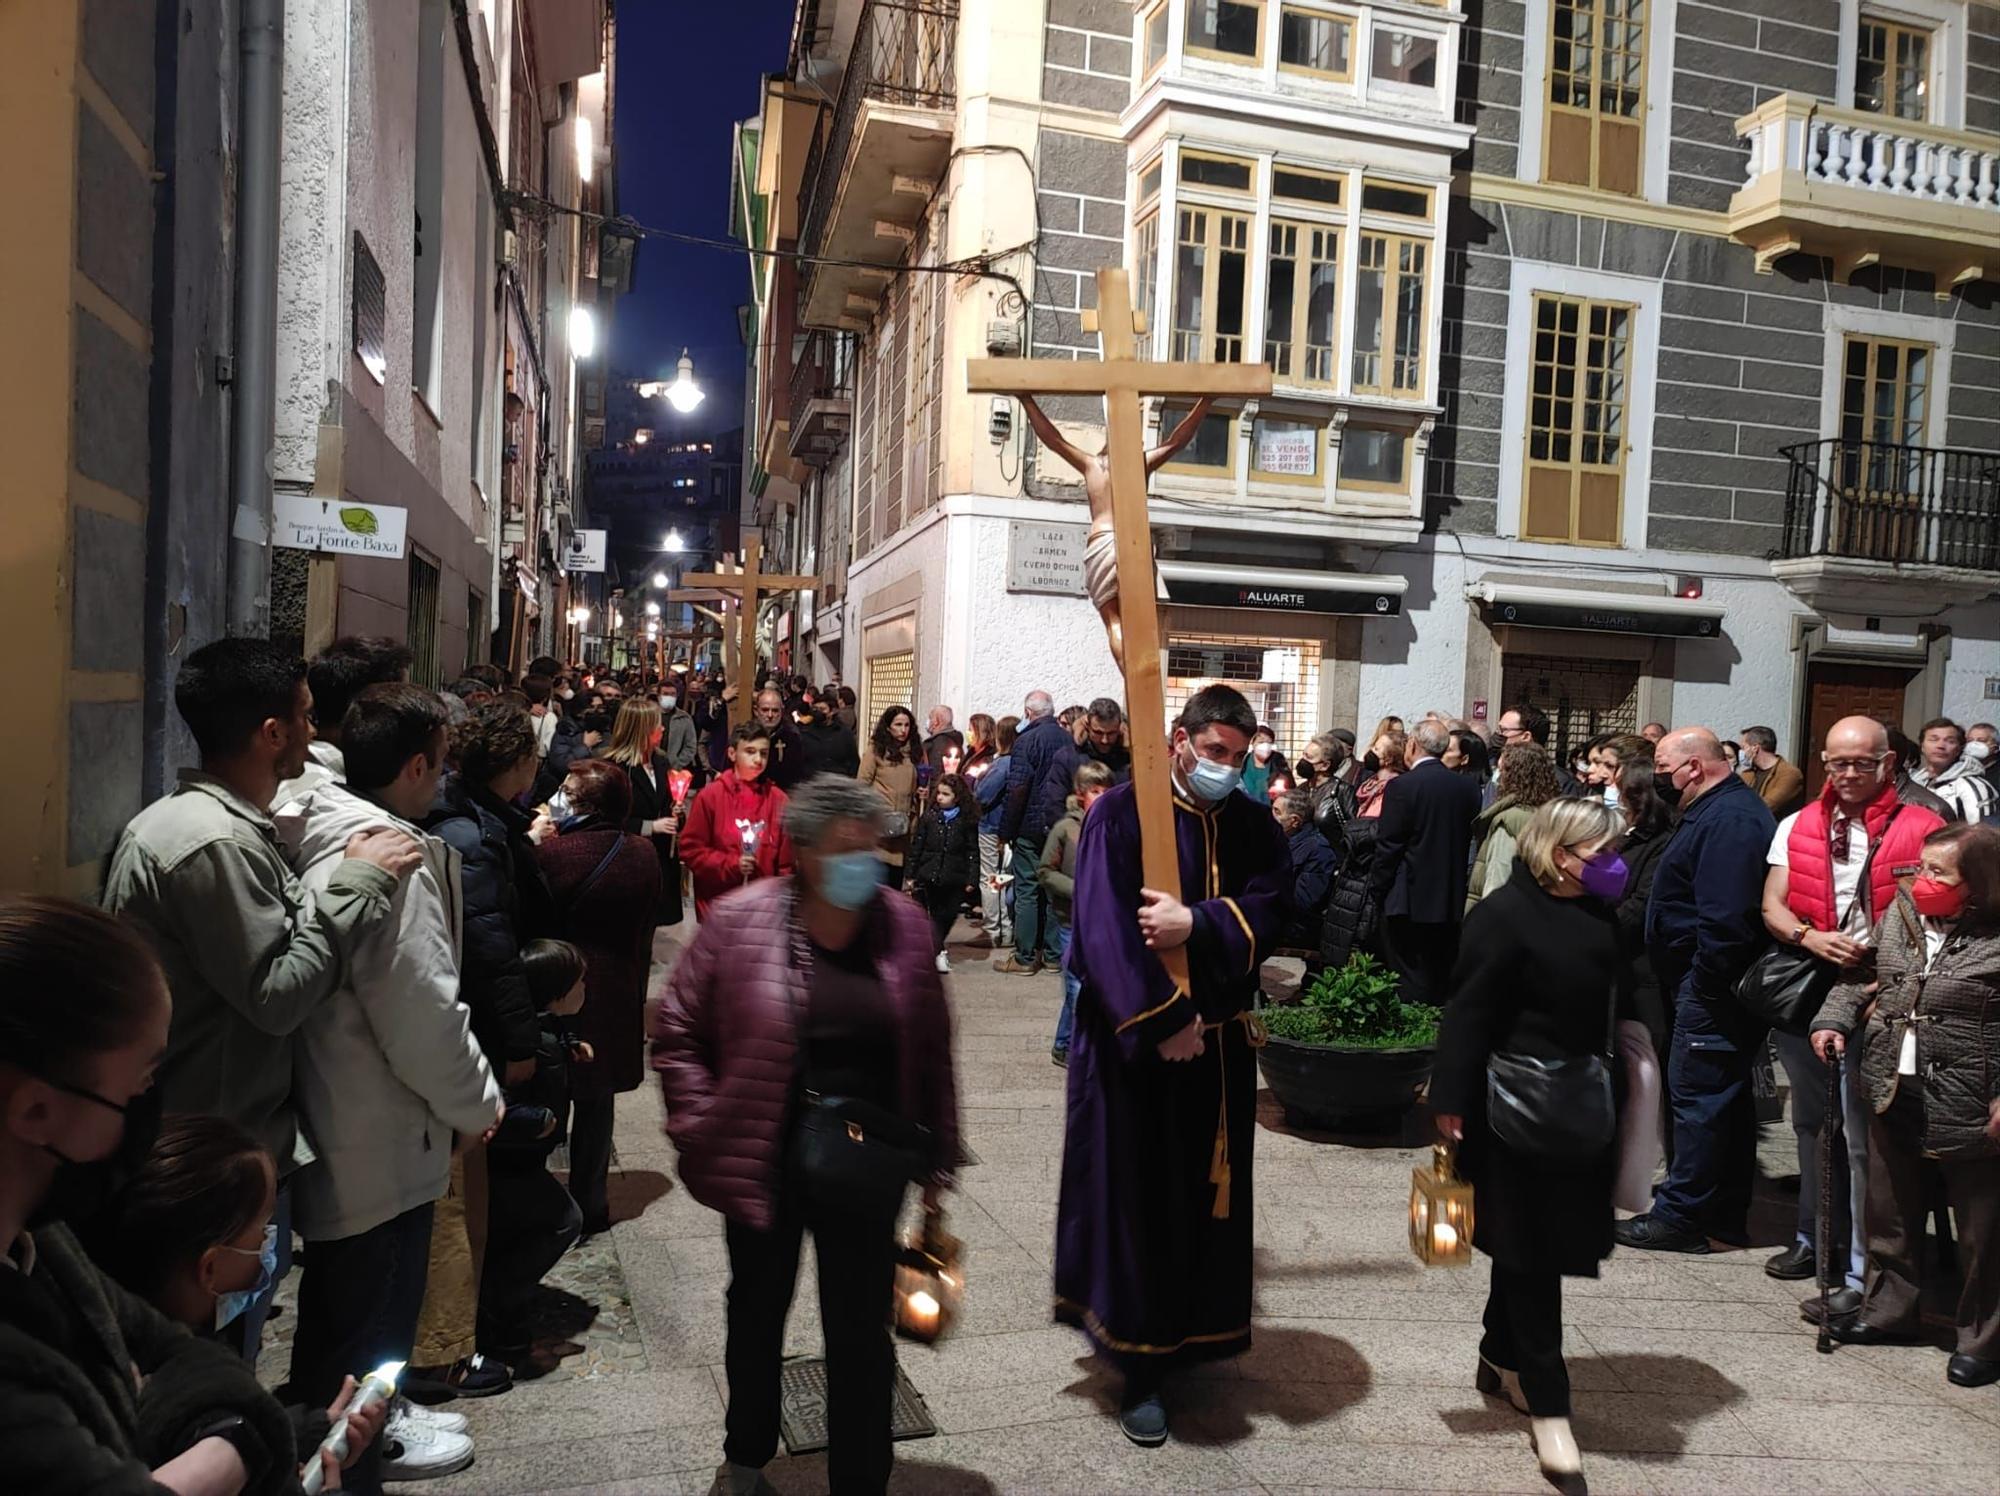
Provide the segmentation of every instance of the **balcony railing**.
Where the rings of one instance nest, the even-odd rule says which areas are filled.
[[[1745,185],[1731,201],[1731,232],[1758,250],[1760,271],[1786,253],[1827,254],[1852,269],[1881,261],[1937,272],[1941,295],[1965,280],[1979,278],[2000,239],[2000,139],[1919,122],[1837,108],[1807,95],[1777,95],[1735,123],[1748,148]]]
[[[840,195],[858,124],[867,103],[916,110],[949,111],[956,102],[955,57],[959,0],[865,0],[834,109],[820,116],[801,179],[803,203],[798,247],[807,254],[823,253],[830,219]],[[808,279],[818,267],[806,266]]]
[[[1783,560],[1822,557],[2000,572],[2000,453],[1904,445],[1833,438],[1781,448],[1791,464],[1782,546]]]
[[[841,334],[816,330],[805,337],[790,379],[789,438],[791,457],[816,468],[828,462],[847,430],[852,398],[851,368],[843,369],[837,356],[837,341]]]

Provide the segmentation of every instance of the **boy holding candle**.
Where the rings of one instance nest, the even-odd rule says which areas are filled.
[[[760,878],[791,875],[794,865],[791,845],[781,825],[787,796],[764,777],[771,746],[770,729],[753,719],[735,728],[727,751],[729,767],[695,796],[680,838],[681,857],[691,871],[698,920],[706,918],[710,905],[723,894]]]

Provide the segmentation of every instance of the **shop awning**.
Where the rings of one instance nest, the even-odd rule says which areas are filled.
[[[1697,638],[1719,637],[1724,610],[1706,599],[1606,591],[1583,587],[1558,589],[1491,581],[1467,583],[1466,596],[1484,604],[1488,623],[1614,633]]]
[[[1401,576],[1219,565],[1195,562],[1163,561],[1159,565],[1166,600],[1175,604],[1277,612],[1300,612],[1342,615],[1397,615],[1409,580]]]

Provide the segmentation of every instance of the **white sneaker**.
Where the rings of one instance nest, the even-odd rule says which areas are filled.
[[[400,1421],[413,1422],[433,1429],[455,1434],[468,1434],[470,1427],[469,1420],[461,1413],[450,1411],[446,1406],[430,1407],[417,1403],[398,1393],[384,1427],[393,1430]]]
[[[948,955],[940,950],[935,959],[936,970],[942,974],[949,974],[951,967]]]
[[[384,1481],[414,1481],[446,1476],[464,1469],[474,1461],[474,1442],[468,1434],[451,1432],[410,1419],[392,1421],[385,1426],[380,1439],[382,1453],[381,1474]]]

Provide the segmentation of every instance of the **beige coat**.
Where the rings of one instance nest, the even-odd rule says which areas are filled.
[[[883,797],[891,815],[904,817],[902,835],[884,838],[879,849],[884,860],[894,867],[902,867],[909,842],[909,830],[918,811],[916,799],[917,783],[916,745],[912,744],[902,763],[892,763],[877,757],[872,748],[862,754],[857,775],[858,782],[874,787]]]

